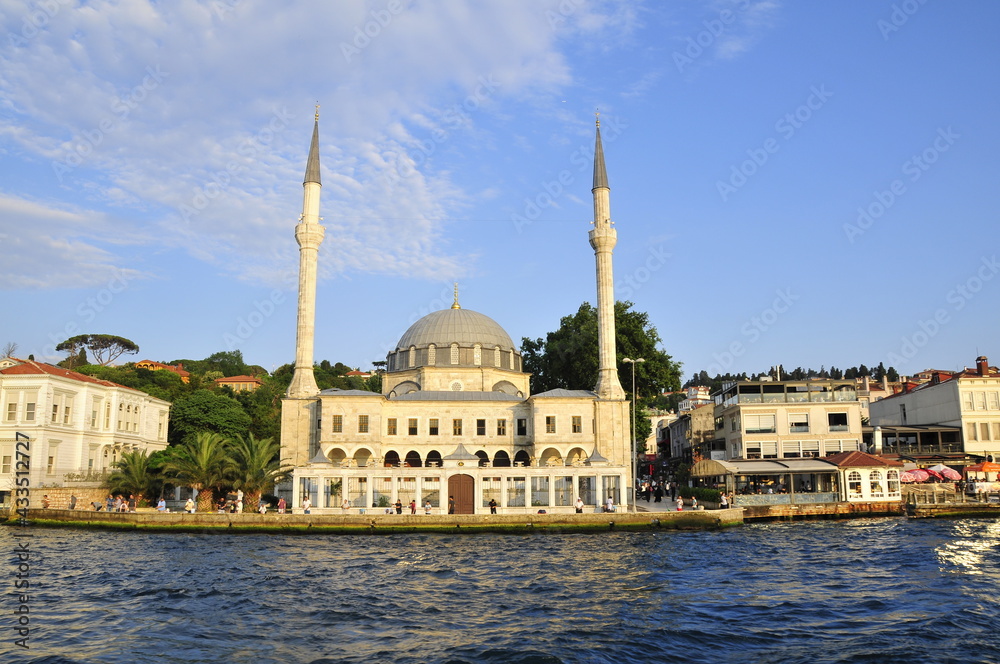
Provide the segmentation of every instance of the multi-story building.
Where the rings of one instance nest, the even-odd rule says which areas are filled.
[[[921,384],[907,384],[905,390],[871,404],[871,426],[879,427],[882,449],[886,453],[952,456],[959,460],[966,457],[987,459],[1000,457],[1000,370],[989,365],[987,357],[979,356],[975,368],[949,373],[933,372],[929,381]]]
[[[7,357],[0,359],[0,498],[5,498],[13,488],[18,461],[25,458],[16,451],[17,434],[27,435],[29,462],[29,487],[61,486],[70,475],[80,478],[105,472],[125,452],[136,450],[158,451],[166,448],[170,403],[134,389],[44,363]]]
[[[768,459],[822,457],[842,452],[863,451],[861,412],[854,380],[813,379],[792,381],[742,381],[725,385],[722,390],[714,395],[714,439],[702,453],[703,458],[722,456],[726,459]]]
[[[715,437],[714,420],[714,406],[710,404],[704,404],[681,414],[677,419],[669,424],[669,458],[691,464],[693,457],[704,458],[714,458],[711,452],[711,445]]]

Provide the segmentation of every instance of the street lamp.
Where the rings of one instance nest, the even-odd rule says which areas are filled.
[[[636,426],[635,422],[636,406],[635,363],[645,362],[645,358],[636,358],[634,359],[625,357],[622,361],[632,365],[632,414],[631,457],[631,511],[636,512],[636,487],[637,473],[636,462],[637,458],[636,445]]]

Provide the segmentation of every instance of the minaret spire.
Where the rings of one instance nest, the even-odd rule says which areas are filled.
[[[317,103],[313,131],[303,185],[304,189],[303,208],[299,223],[295,226],[295,236],[300,248],[296,349],[296,353],[293,377],[287,392],[287,397],[311,397],[319,393],[313,369],[315,324],[316,288],[318,269],[318,252],[325,234],[319,215],[321,185],[320,170],[318,120],[320,107]]]
[[[596,263],[599,360],[599,370],[596,391],[600,399],[624,399],[625,395],[618,376],[616,351],[615,306],[612,253],[617,241],[617,234],[610,218],[610,196],[600,132],[600,121],[598,112],[596,128],[593,195],[594,203],[594,216],[593,227],[589,233],[590,243],[595,252]]]
[[[453,309],[462,309],[459,303],[458,292],[458,284],[456,281],[454,284],[454,298],[453,303],[451,307]]]

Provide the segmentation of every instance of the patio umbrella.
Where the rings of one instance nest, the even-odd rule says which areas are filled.
[[[904,474],[910,474],[914,479],[911,481],[918,482],[924,482],[931,476],[926,470],[917,468],[918,469],[913,469]]]
[[[921,472],[922,473],[918,474],[916,469],[908,471],[906,471],[900,474],[900,481],[903,483],[912,483],[922,481],[926,478],[926,474]]]
[[[940,480],[945,480],[944,476],[939,472],[933,469],[920,469],[928,475],[928,479],[933,478]]]
[[[938,464],[928,469],[938,472],[944,479],[951,480],[957,480],[961,479],[961,474],[949,467],[942,464]]]

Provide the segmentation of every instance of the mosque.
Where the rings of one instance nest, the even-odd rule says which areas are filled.
[[[628,403],[618,377],[616,360],[612,252],[618,238],[610,216],[610,195],[598,119],[596,133],[593,188],[594,218],[588,237],[595,253],[599,336],[599,372],[594,390],[558,389],[531,395],[521,355],[508,333],[489,316],[461,307],[457,290],[451,308],[429,313],[408,328],[388,355],[381,393],[337,389],[319,390],[313,372],[318,249],[326,233],[319,216],[321,186],[317,111],[305,173],[303,211],[294,233],[300,249],[296,352],[293,380],[282,403],[281,460],[293,468],[292,479],[277,488],[296,511],[308,497],[314,513],[380,513],[398,502],[408,508],[415,502],[418,514],[488,514],[492,503],[500,514],[572,512],[579,497],[588,512],[600,511],[610,497],[618,509],[627,508],[632,472]]]

